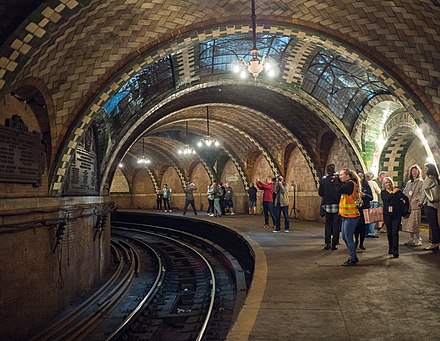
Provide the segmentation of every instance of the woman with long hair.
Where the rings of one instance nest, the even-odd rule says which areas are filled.
[[[355,246],[361,248],[359,249],[365,250],[364,243],[366,232],[366,226],[364,216],[362,210],[370,208],[370,203],[373,198],[371,187],[366,179],[365,173],[361,170],[357,170],[357,174],[359,178],[361,188],[363,203],[361,208],[359,221],[354,234],[355,238]]]
[[[432,237],[432,242],[430,246],[423,250],[437,251],[439,250],[440,240],[440,232],[438,220],[438,209],[440,205],[439,201],[439,187],[440,183],[439,176],[437,169],[435,165],[431,163],[425,163],[425,170],[426,176],[423,183],[421,191],[420,204],[418,205],[422,206],[427,217]]]
[[[419,205],[421,197],[423,181],[421,177],[422,172],[419,166],[416,164],[411,166],[409,172],[410,180],[407,182],[403,191],[405,195],[409,198],[410,202],[410,208],[411,212],[409,217],[402,220],[402,232],[408,232],[410,236],[410,240],[403,244],[406,246],[418,246],[422,245],[422,241],[419,234],[420,230],[419,228],[421,224],[421,208]]]
[[[399,233],[403,212],[402,208],[405,202],[409,201],[408,197],[398,188],[394,187],[393,180],[389,177],[384,177],[384,184],[385,188],[381,192],[381,197],[383,201],[383,213],[384,221],[387,231],[389,249],[388,253],[393,255],[394,258],[399,258],[399,253],[398,247],[399,241]]]
[[[339,174],[339,182],[336,186],[337,190],[340,195],[339,210],[339,214],[341,217],[341,227],[342,237],[349,251],[349,259],[341,265],[345,266],[356,266],[359,260],[356,255],[356,247],[353,238],[354,233],[359,220],[360,214],[356,202],[357,194],[360,189],[360,184],[359,179],[355,171],[348,169],[342,169]]]

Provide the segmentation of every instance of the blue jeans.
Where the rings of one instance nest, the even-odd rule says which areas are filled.
[[[360,217],[352,218],[341,217],[341,225],[342,237],[348,248],[350,256],[350,260],[354,262],[355,260],[356,262],[356,247],[353,238],[354,233]]]
[[[368,236],[374,236],[375,234],[375,229],[376,223],[371,223],[366,225],[366,232]],[[370,208],[374,208],[378,207],[378,202],[376,201],[371,201],[370,204]]]
[[[222,214],[222,211],[220,202],[220,198],[219,197],[215,197],[214,200],[214,210],[213,212],[215,216],[219,216],[219,218]]]
[[[184,215],[186,214],[188,206],[191,205],[192,208],[195,215],[197,215],[197,212],[195,207],[195,203],[194,199],[190,200],[186,199],[185,202],[185,204],[183,214]]]
[[[274,207],[275,213],[275,220],[276,218],[275,225],[275,230],[279,231],[280,230],[281,220],[281,212],[283,212],[284,219],[285,223],[285,230],[288,231],[289,229],[289,219],[288,210],[289,206],[283,206],[277,205]]]
[[[266,225],[270,224],[269,223],[269,214],[270,214],[274,227],[276,223],[276,221],[274,215],[274,207],[273,202],[271,202],[263,201],[263,206],[264,220]]]

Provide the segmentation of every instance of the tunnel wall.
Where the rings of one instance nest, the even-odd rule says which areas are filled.
[[[110,263],[110,237],[109,220],[101,234],[95,234],[96,215],[92,213],[101,207],[103,199],[96,197],[41,199],[28,199],[2,200],[0,204],[0,216],[3,222],[0,239],[0,339],[25,339],[31,336],[48,321],[50,317],[68,307],[71,302],[84,296],[90,289],[101,281]],[[56,245],[57,222],[67,214],[68,218],[60,243]],[[39,225],[38,221],[45,223]]]

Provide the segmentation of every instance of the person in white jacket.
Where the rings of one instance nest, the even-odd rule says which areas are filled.
[[[410,207],[411,213],[409,217],[402,220],[402,231],[410,233],[410,240],[403,244],[406,246],[418,246],[422,245],[422,241],[419,234],[420,230],[419,230],[421,223],[421,208],[419,205],[421,196],[423,181],[421,177],[421,168],[417,165],[412,165],[409,171],[410,175],[410,180],[407,182],[403,192],[409,198],[410,202]]]

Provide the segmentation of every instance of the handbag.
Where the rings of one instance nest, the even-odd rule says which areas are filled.
[[[364,220],[365,220],[365,224],[375,223],[378,222],[383,221],[383,208],[381,205],[380,207],[372,208],[368,208],[363,210]]]
[[[434,185],[433,187],[425,188],[425,195],[427,199],[430,203],[436,203],[440,202],[439,187],[438,185]]]

